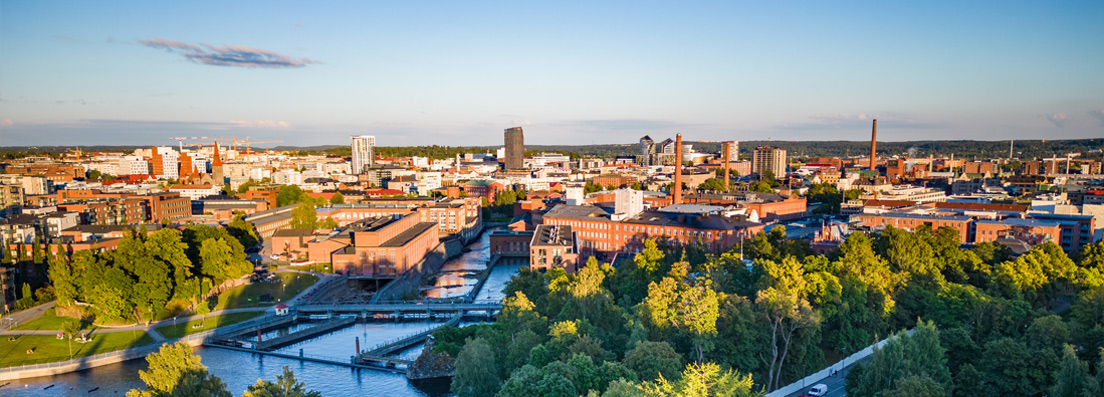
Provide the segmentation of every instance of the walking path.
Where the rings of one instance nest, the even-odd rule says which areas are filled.
[[[154,330],[159,327],[180,322],[187,322],[204,318],[204,316],[196,315],[183,316],[185,317],[168,318],[153,322],[148,326],[140,323],[122,326],[115,326],[95,325],[99,328],[92,333],[112,333],[136,331],[142,331],[149,332],[151,337],[159,343],[168,340]],[[280,269],[276,273],[294,273],[309,274],[318,277],[317,281],[286,302],[289,305],[294,305],[304,296],[308,294],[331,278],[339,277],[339,275],[318,273],[287,269]],[[15,325],[22,324],[38,318],[55,305],[57,301],[52,301],[35,307],[12,314]],[[12,321],[8,321],[4,316],[3,326],[0,326],[0,335],[56,335],[60,330],[10,330]],[[258,312],[275,311],[273,306],[227,309],[210,312],[206,317],[212,317],[227,314],[250,312]]]
[[[52,301],[34,307],[4,316],[0,322],[0,330],[4,330],[35,319],[43,315],[46,311],[55,306],[56,301]]]

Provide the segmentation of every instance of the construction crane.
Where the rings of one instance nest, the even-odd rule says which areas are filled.
[[[262,141],[250,141],[250,137],[247,136],[244,141],[240,141],[235,138],[233,141],[234,151],[238,149],[238,142],[244,142],[246,146],[246,153],[252,153],[251,146],[252,143],[262,144],[273,143],[282,143],[282,140]]]
[[[179,150],[183,153],[183,140],[200,140],[215,141],[217,140],[212,138],[206,137],[173,137],[169,140],[178,140],[179,146]]]

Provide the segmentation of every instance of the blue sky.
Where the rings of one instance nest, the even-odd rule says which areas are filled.
[[[881,140],[1097,138],[1104,135],[1104,2],[746,2],[384,2],[69,2],[0,0],[0,145],[173,144],[172,136],[245,137],[281,140],[290,145],[345,145],[352,134],[375,134],[379,145],[497,145],[506,127],[523,126],[528,144],[629,143],[646,134],[670,137],[679,132],[688,140],[868,140],[871,118],[878,117]]]

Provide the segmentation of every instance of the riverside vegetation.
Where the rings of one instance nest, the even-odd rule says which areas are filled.
[[[502,312],[495,323],[437,330],[434,351],[454,357],[456,372],[451,388],[459,396],[689,395],[694,396],[755,396],[774,390],[904,329],[915,328],[914,336],[895,339],[847,374],[849,396],[978,396],[1023,395],[1078,396],[1099,395],[1104,370],[1104,242],[1090,245],[1070,257],[1053,243],[1041,244],[1015,259],[1006,247],[984,243],[963,250],[955,230],[921,227],[911,231],[891,227],[874,237],[855,232],[829,255],[814,255],[806,243],[787,239],[781,226],[745,242],[744,251],[753,264],[747,267],[736,249],[715,256],[696,245],[678,246],[650,239],[635,259],[616,269],[591,260],[573,276],[556,269],[543,274],[524,270],[509,282]]]

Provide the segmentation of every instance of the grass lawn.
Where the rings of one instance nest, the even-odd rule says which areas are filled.
[[[202,319],[179,323],[174,325],[168,325],[155,328],[159,333],[166,338],[171,339],[179,338],[188,335],[213,329],[220,326],[235,324],[264,314],[264,312],[246,312],[242,313],[234,313],[217,316],[209,316],[204,322]],[[202,323],[205,327],[197,328],[192,328],[193,326]]]
[[[285,266],[285,268],[290,269],[301,271],[313,272],[318,273],[333,273],[330,263],[316,263],[306,266]]]
[[[316,276],[296,273],[279,273],[275,275],[282,280],[278,283],[262,282],[236,287],[219,295],[217,304],[212,311],[237,308],[267,306],[273,305],[277,302],[285,301],[293,297],[315,283],[318,279]],[[259,296],[270,293],[275,303],[262,305],[258,303]]]
[[[40,317],[22,324],[18,325],[12,329],[19,330],[61,330],[63,323],[68,321],[77,320],[76,318],[63,316],[58,316],[54,308],[50,308],[43,313]],[[97,328],[86,322],[82,322],[82,329],[93,329]]]
[[[68,339],[58,340],[54,335],[19,335],[13,343],[6,340],[11,336],[3,336],[0,342],[0,367],[5,367],[61,361],[69,359],[69,343]],[[71,342],[72,350],[74,358],[84,357],[107,352],[146,345],[155,342],[144,331],[135,332],[101,333],[92,332],[91,337],[93,341],[85,343]],[[27,349],[34,349],[34,354],[26,354]]]

